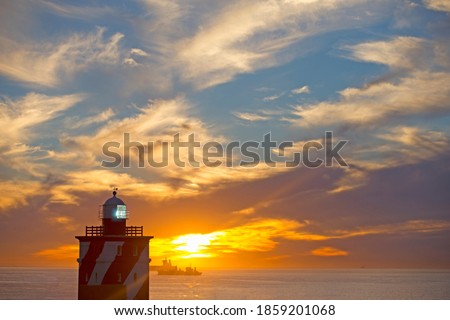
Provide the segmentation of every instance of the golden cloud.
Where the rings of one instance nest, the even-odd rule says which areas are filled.
[[[424,0],[424,4],[429,8],[435,10],[443,11],[446,12],[450,12],[450,3],[446,0]]]
[[[110,120],[91,135],[64,137],[60,139],[63,151],[43,150],[39,146],[32,147],[22,144],[11,147],[0,158],[0,163],[24,173],[43,179],[50,175],[59,182],[42,189],[50,196],[50,202],[66,204],[76,204],[80,193],[107,190],[112,185],[121,185],[126,194],[133,195],[155,200],[193,196],[224,187],[226,182],[247,181],[265,178],[287,170],[281,167],[273,168],[261,163],[254,167],[228,167],[224,165],[214,168],[203,166],[196,168],[188,166],[181,168],[169,161],[169,166],[161,170],[149,166],[138,170],[129,170],[125,174],[119,170],[99,170],[99,164],[103,156],[102,151],[103,144],[109,141],[123,141],[123,132],[133,132],[132,139],[146,144],[147,141],[172,141],[174,133],[180,133],[180,139],[186,141],[189,134],[195,131],[197,141],[211,141],[224,142],[224,137],[211,135],[209,127],[199,119],[188,115],[189,105],[182,99],[152,101],[138,111],[136,115],[118,120]],[[37,131],[40,124],[53,118],[79,101],[82,96],[75,95],[59,97],[50,97],[31,94],[16,102],[6,102],[13,110],[4,114],[4,127],[9,129],[11,139],[16,139],[19,135],[25,140],[29,139],[24,130],[30,127]],[[113,117],[114,113],[110,109],[98,120],[102,122]],[[186,148],[181,148],[180,159],[187,162],[189,155]],[[201,162],[201,152],[198,152],[195,160]],[[10,203],[20,204],[25,202],[11,199]],[[92,123],[93,117],[86,118]],[[16,115],[12,119],[10,113]]]
[[[342,250],[327,246],[328,247],[322,247],[315,249],[311,251],[311,254],[315,256],[329,257],[342,256],[347,256],[349,253],[343,250]]]
[[[78,245],[62,245],[55,248],[42,250],[35,253],[36,256],[43,257],[50,260],[64,260],[73,259],[75,262],[78,255],[78,251],[79,251]]]
[[[22,41],[17,41],[12,38],[0,37],[0,73],[12,79],[33,84],[37,84],[49,87],[53,87],[58,85],[62,79],[62,75],[70,76],[84,69],[89,65],[95,63],[105,63],[109,64],[118,62],[120,57],[119,44],[124,35],[120,33],[116,33],[108,39],[104,39],[105,28],[97,28],[96,32],[88,34],[74,34],[58,43],[37,43]]]
[[[244,215],[249,215],[254,214],[256,210],[255,209],[254,207],[249,207],[247,208],[246,208],[232,212],[235,214]]]
[[[175,260],[179,259],[202,258],[212,258],[233,253],[258,252],[262,253],[273,251],[281,241],[321,241],[373,235],[394,234],[426,233],[450,230],[450,221],[412,220],[396,224],[363,227],[350,230],[339,230],[330,233],[318,234],[309,233],[301,230],[307,228],[308,224],[293,220],[283,219],[254,219],[246,224],[209,233],[186,234],[165,238],[156,238],[151,240],[150,249],[150,257],[158,259],[169,257]],[[41,250],[36,255],[52,259],[75,259],[78,251],[76,245],[63,245],[56,248]],[[322,256],[346,256],[348,252],[329,246],[325,246],[311,251],[311,255]],[[285,257],[281,255],[280,259]]]
[[[23,206],[28,204],[28,198],[35,196],[42,195],[44,192],[38,182],[28,181],[6,181],[0,182],[0,190],[3,190],[0,193],[0,210],[15,208],[19,206]]]

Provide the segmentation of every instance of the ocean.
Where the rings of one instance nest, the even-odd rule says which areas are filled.
[[[396,300],[417,299],[446,299],[450,299],[450,270],[409,270],[387,269],[356,269],[322,270],[301,269],[297,270],[239,270],[227,271],[207,270],[200,276],[159,276],[154,272],[150,272],[150,298],[157,300],[179,300],[190,299],[226,300],[233,299],[244,300],[248,299],[257,300],[352,299],[392,299]],[[2,267],[0,271],[0,299],[77,299],[77,269],[15,268],[8,268]]]

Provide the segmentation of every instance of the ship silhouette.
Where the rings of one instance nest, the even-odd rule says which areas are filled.
[[[184,275],[197,276],[202,274],[202,272],[197,271],[195,267],[194,268],[190,267],[186,267],[184,271],[182,269],[172,265],[171,260],[167,260],[167,258],[166,257],[163,261],[163,265],[158,268],[158,275]]]

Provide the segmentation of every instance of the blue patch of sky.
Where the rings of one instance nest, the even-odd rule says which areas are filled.
[[[343,38],[347,42],[357,43],[363,41],[367,41],[367,31],[347,31],[333,33],[302,42],[304,46],[312,42],[318,44],[318,49],[283,65],[256,71],[250,74],[240,74],[231,82],[213,87],[193,94],[190,98],[197,104],[206,120],[220,124],[229,129],[232,136],[237,137],[255,139],[272,130],[278,135],[283,136],[301,135],[303,130],[291,127],[288,122],[278,120],[283,116],[289,117],[289,113],[293,105],[306,104],[312,104],[322,101],[331,101],[339,99],[339,91],[349,87],[360,87],[386,72],[387,68],[381,65],[356,61],[344,57],[345,53],[340,50]],[[272,120],[252,123],[237,119],[233,116],[233,112],[249,112],[263,115],[262,110],[286,111],[284,115],[274,116]],[[310,93],[296,95],[290,91],[306,85],[310,88]],[[281,95],[279,98],[264,102],[264,97]]]
[[[15,100],[20,98],[24,96],[31,91],[29,87],[25,86],[23,86],[15,80],[8,78],[4,76],[0,76],[0,96],[6,96],[11,99]]]

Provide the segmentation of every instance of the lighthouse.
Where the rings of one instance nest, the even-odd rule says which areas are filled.
[[[104,204],[100,206],[99,215],[103,225],[97,226],[86,226],[85,236],[75,236],[79,241],[79,256],[77,260],[79,264],[78,283],[78,299],[85,300],[126,299],[149,300],[149,243],[153,236],[144,236],[143,226],[127,226],[128,211],[126,205],[117,195],[117,190],[115,187],[112,197],[106,200]]]

